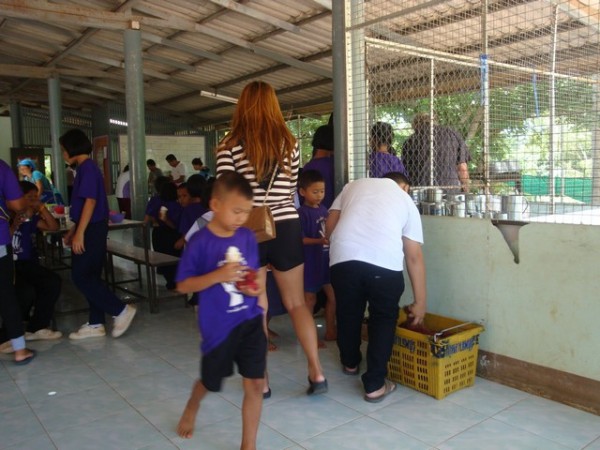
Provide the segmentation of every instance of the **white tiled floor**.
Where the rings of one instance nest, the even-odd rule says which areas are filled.
[[[175,301],[163,306],[160,314],[150,316],[144,303],[130,331],[120,339],[104,338],[74,343],[64,339],[56,343],[40,342],[30,343],[40,354],[29,366],[17,367],[5,356],[0,367],[0,448],[41,450],[46,449],[238,449],[241,430],[240,409],[242,394],[239,376],[229,379],[220,394],[208,394],[197,420],[197,432],[190,441],[176,437],[174,429],[198,369],[198,338],[192,311]],[[600,449],[600,417],[478,378],[474,387],[456,392],[440,402],[402,386],[381,404],[364,403],[359,379],[340,374],[336,346],[330,345],[320,353],[330,384],[330,391],[325,395],[310,398],[305,395],[305,360],[295,340],[287,316],[273,319],[272,326],[283,336],[276,341],[280,348],[269,355],[273,397],[265,401],[258,441],[259,449],[444,449],[540,449]],[[58,328],[68,331],[84,320],[83,316],[61,316]]]
[[[227,381],[221,393],[208,395],[198,416],[196,433],[190,441],[178,438],[174,430],[198,370],[198,335],[192,310],[175,300],[162,305],[161,313],[150,315],[144,303],[130,330],[120,339],[104,338],[85,341],[32,342],[31,347],[38,350],[38,356],[29,366],[17,367],[3,354],[0,367],[0,449],[96,449],[135,450],[184,449],[223,450],[239,448],[241,429],[240,409],[242,398],[241,380],[237,375]],[[335,344],[319,352],[331,387],[327,395],[306,397],[306,363],[286,315],[272,320],[272,327],[282,335],[276,342],[280,348],[268,356],[273,395],[264,405],[257,448],[277,450],[289,449],[358,450],[378,449],[538,450],[571,449],[600,450],[600,417],[478,378],[475,386],[455,393],[440,401],[401,386],[381,404],[364,402],[359,378],[342,375]],[[58,327],[65,333],[85,322],[85,314],[59,316]],[[77,306],[76,294],[66,282],[60,308]]]

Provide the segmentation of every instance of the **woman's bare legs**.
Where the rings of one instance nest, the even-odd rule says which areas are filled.
[[[266,266],[259,268],[258,282],[262,284],[261,288],[262,292],[258,298],[258,304],[262,307],[264,311],[263,320],[263,326],[265,333],[267,337],[267,343],[268,341],[270,344],[267,318],[268,312],[268,298],[266,288],[266,280],[267,270]],[[265,370],[265,375],[263,385],[263,393],[268,393],[270,389],[269,387],[268,374],[267,370]],[[269,346],[268,344],[267,349],[267,355],[268,357]]]
[[[313,292],[304,292],[304,296],[306,305],[311,315],[314,311],[317,300],[317,294]],[[317,337],[318,341],[318,348],[326,348],[326,345],[324,341],[320,340]]]
[[[327,298],[325,306],[325,335],[324,337],[325,341],[335,341],[337,338],[336,313],[336,304],[335,295],[331,284],[327,284],[323,286],[323,290]]]
[[[303,279],[304,275],[304,265],[302,264],[287,271],[272,270],[274,275],[284,304],[293,323],[296,334],[306,356],[307,357],[309,377],[312,382],[321,382],[325,380],[318,354],[318,343],[315,323],[312,314],[307,307],[305,302],[304,295]]]

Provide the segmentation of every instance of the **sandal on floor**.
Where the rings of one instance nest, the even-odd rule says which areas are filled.
[[[315,382],[311,381],[309,376],[308,380],[309,384],[309,387],[307,391],[307,395],[313,395],[326,393],[328,390],[328,384],[326,379],[320,382]]]
[[[396,390],[396,384],[386,379],[385,381],[384,379],[384,392],[380,395],[376,397],[370,397],[366,394],[363,396],[364,400],[370,403],[378,403],[382,401],[388,395]]]
[[[354,367],[356,368],[351,368],[344,366],[342,366],[342,370],[345,375],[354,376],[358,375],[359,373],[359,366]]]
[[[267,392],[263,392],[263,399],[267,399],[271,398],[272,392],[270,387]]]
[[[30,349],[31,355],[24,359],[19,361],[14,360],[14,364],[17,365],[21,366],[29,364],[36,356],[37,352],[34,350]]]

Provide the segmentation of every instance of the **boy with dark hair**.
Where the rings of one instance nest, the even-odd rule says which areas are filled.
[[[325,330],[325,341],[335,340],[337,335],[335,320],[335,297],[329,279],[329,243],[325,236],[325,222],[328,216],[327,208],[321,204],[325,196],[325,186],[324,177],[316,170],[304,170],[299,178],[299,194],[304,198],[304,203],[298,210],[302,228],[305,260],[304,275],[304,281],[305,301],[310,311],[313,311],[317,300],[317,294],[322,288],[327,298],[325,312],[326,323]],[[324,347],[324,343],[320,341],[319,346]]]
[[[50,330],[50,323],[53,315],[54,307],[60,295],[62,280],[56,273],[40,265],[33,243],[37,230],[55,231],[59,229],[59,225],[39,199],[37,185],[27,181],[21,181],[20,185],[26,201],[27,209],[24,214],[16,216],[11,226],[13,251],[13,256],[15,260],[15,285],[18,295],[27,286],[33,287],[35,295],[32,306],[27,304],[24,310],[28,324],[25,334],[25,340],[50,340],[62,338],[62,332]],[[34,310],[33,315],[29,317],[31,306]],[[28,303],[21,298],[20,304]]]
[[[410,192],[411,183],[407,176],[400,172],[390,172],[386,174],[381,178],[387,178],[392,180],[396,182],[406,193]]]
[[[203,228],[192,236],[181,258],[177,275],[177,290],[182,293],[199,292],[198,323],[202,337],[201,378],[196,381],[177,428],[178,435],[189,439],[193,433],[196,417],[201,401],[209,391],[218,392],[221,388],[222,379],[232,375],[234,361],[243,379],[244,397],[242,409],[242,449],[255,449],[257,432],[262,408],[264,379],[266,364],[267,341],[263,326],[264,310],[259,306],[257,297],[264,282],[250,280],[249,274],[255,274],[259,267],[258,245],[253,232],[243,226],[252,208],[252,190],[248,181],[240,174],[233,172],[223,172],[214,185],[210,205],[214,214],[212,220]]]
[[[304,170],[316,170],[320,172],[324,179],[325,183],[325,196],[322,203],[326,208],[330,207],[334,199],[334,163],[333,159],[334,143],[333,127],[325,125],[318,128],[315,132],[312,143],[313,149],[313,155],[311,160],[304,166]]]
[[[201,158],[193,158],[192,163],[194,170],[206,180],[211,179],[212,175],[209,168],[205,166]]]
[[[193,174],[185,184],[189,199],[188,203],[184,207],[179,224],[178,230],[181,235],[174,247],[181,250],[185,244],[185,236],[197,219],[207,212],[207,210],[204,205],[203,199],[206,187],[206,181],[200,174]]]

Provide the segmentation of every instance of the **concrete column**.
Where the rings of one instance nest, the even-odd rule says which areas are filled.
[[[124,39],[125,80],[126,96],[126,102],[129,166],[131,174],[130,188],[131,196],[131,206],[132,218],[136,220],[143,220],[148,195],[145,138],[145,119],[143,74],[142,70],[143,66],[141,39],[141,32],[138,24],[134,23],[131,28],[124,31]]]
[[[336,195],[340,193],[343,187],[348,180],[347,124],[346,71],[345,6],[346,0],[339,0],[332,3],[332,41],[333,63],[333,102],[334,150],[334,168],[335,178],[334,183]]]
[[[22,116],[21,103],[14,101],[10,103],[10,108],[9,110],[11,122],[12,136],[12,146],[15,148],[19,148],[23,146],[22,125]]]
[[[49,108],[50,129],[51,141],[51,155],[54,179],[53,180],[56,187],[61,194],[65,202],[68,202],[65,165],[59,140],[62,133],[62,108],[60,82],[58,75],[50,77],[47,81],[48,88]]]
[[[365,32],[362,26],[356,27],[365,21],[365,0],[351,0],[346,3],[345,20],[352,28],[346,35],[346,57],[346,82],[348,88],[346,92],[346,102],[348,122],[347,143],[348,176],[350,181],[365,177],[368,171],[369,133],[369,103],[366,70],[366,55]]]

